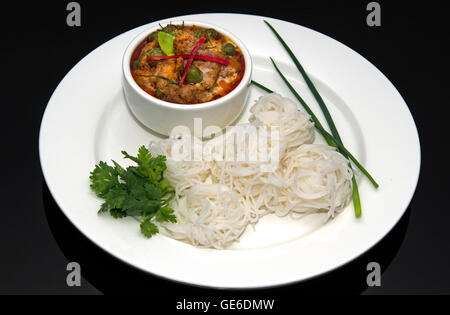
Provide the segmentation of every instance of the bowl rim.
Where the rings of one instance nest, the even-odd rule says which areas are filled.
[[[230,38],[240,49],[242,52],[244,57],[245,65],[244,75],[239,83],[232,91],[218,99],[202,103],[190,104],[183,104],[173,103],[161,100],[145,92],[136,82],[133,78],[131,73],[130,64],[131,56],[138,45],[152,32],[162,27],[158,24],[148,27],[132,39],[125,50],[122,60],[122,68],[123,76],[132,90],[150,103],[163,107],[174,109],[191,110],[199,110],[219,106],[236,96],[241,90],[249,87],[253,66],[250,53],[242,41],[229,31],[221,27],[214,24],[197,21],[178,20],[176,21],[171,21],[167,24],[178,25],[183,24],[189,26],[193,25],[208,28],[213,28]]]

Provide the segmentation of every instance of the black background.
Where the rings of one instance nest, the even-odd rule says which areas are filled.
[[[218,301],[222,298],[276,298],[276,308],[287,308],[299,302],[291,297],[312,294],[450,294],[450,278],[448,182],[449,168],[446,153],[448,120],[446,114],[448,88],[447,61],[448,24],[441,2],[378,1],[381,5],[381,27],[369,27],[366,23],[368,1],[297,1],[293,3],[239,3],[204,1],[186,1],[179,5],[175,2],[135,1],[80,1],[82,12],[82,27],[66,26],[66,0],[53,4],[38,1],[30,3],[1,4],[0,14],[1,32],[1,136],[2,141],[1,168],[2,172],[0,214],[0,294],[149,294],[167,303],[167,309],[174,309],[176,301],[183,298]],[[120,262],[91,243],[68,222],[55,204],[43,180],[38,157],[38,133],[43,112],[52,93],[61,79],[81,58],[106,41],[130,29],[159,19],[182,15],[209,12],[235,12],[273,17],[296,23],[321,32],[345,44],[365,57],[387,76],[403,96],[413,115],[420,135],[422,152],[422,170],[415,195],[404,217],[386,238],[358,259],[335,271],[303,283],[264,290],[228,291],[198,288],[167,281],[138,271]],[[368,288],[366,282],[366,264],[371,261],[380,262],[382,269],[382,287]],[[66,265],[70,260],[82,264],[82,287],[67,287],[66,282]]]

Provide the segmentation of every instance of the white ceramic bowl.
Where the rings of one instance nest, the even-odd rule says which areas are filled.
[[[152,32],[160,28],[159,24],[146,30],[133,39],[126,49],[124,54],[122,63],[123,77],[122,83],[126,100],[132,112],[139,121],[149,128],[163,135],[169,135],[174,128],[178,126],[187,126],[189,130],[194,131],[194,118],[201,118],[202,133],[208,126],[216,126],[222,129],[232,123],[241,113],[244,108],[248,94],[252,70],[252,61],[249,52],[243,43],[234,35],[218,26],[201,22],[187,21],[183,23],[188,26],[194,25],[206,28],[213,28],[231,39],[241,50],[243,54],[245,62],[245,71],[241,81],[230,93],[216,100],[198,104],[177,104],[164,101],[150,95],[140,88],[131,75],[130,62],[133,53],[137,46]],[[172,22],[176,26],[184,22],[183,21]]]

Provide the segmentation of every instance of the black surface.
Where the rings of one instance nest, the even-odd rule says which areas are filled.
[[[447,104],[447,52],[443,47],[448,40],[448,26],[440,2],[428,2],[418,5],[403,1],[380,1],[382,12],[382,27],[371,28],[366,25],[366,1],[331,2],[323,1],[297,2],[293,5],[242,5],[202,2],[185,2],[183,6],[162,4],[158,6],[153,2],[107,2],[79,1],[82,8],[82,27],[72,29],[66,25],[66,0],[55,4],[36,3],[1,4],[0,19],[2,34],[1,60],[2,64],[2,125],[2,153],[0,157],[2,166],[0,236],[0,294],[151,294],[166,302],[168,309],[174,308],[175,302],[185,297],[198,300],[228,298],[276,298],[277,308],[287,308],[298,303],[291,297],[307,294],[450,294],[449,213],[447,199],[449,167],[446,154],[448,118],[444,111]],[[410,108],[419,130],[422,149],[422,170],[415,195],[404,217],[385,239],[361,257],[336,271],[303,283],[265,290],[243,291],[220,291],[187,286],[148,275],[120,262],[91,243],[69,223],[55,204],[43,180],[38,158],[38,133],[42,114],[53,91],[64,76],[81,58],[106,41],[130,29],[159,19],[186,14],[208,12],[234,12],[268,16],[286,20],[317,30],[347,45],[365,57],[383,72],[397,88]],[[81,287],[67,287],[66,282],[66,265],[71,260],[81,264],[83,278]],[[368,288],[366,282],[366,264],[371,261],[380,262],[382,269],[381,287]]]

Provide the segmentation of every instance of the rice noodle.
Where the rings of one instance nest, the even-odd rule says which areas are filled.
[[[282,159],[281,164],[283,171],[283,176],[287,183],[287,188],[278,190],[280,196],[278,202],[270,205],[272,211],[281,216],[285,215],[289,212],[306,213],[322,211],[328,211],[328,217],[334,217],[335,214],[343,209],[350,201],[352,188],[351,179],[353,174],[349,164],[348,160],[333,147],[327,145],[317,144],[305,144],[298,147],[297,149],[287,153]]]
[[[175,189],[176,197],[172,205],[175,210],[178,222],[161,224],[162,232],[176,239],[186,241],[197,246],[217,248],[224,248],[237,241],[249,224],[254,224],[264,215],[271,213],[281,216],[293,214],[327,212],[327,218],[331,218],[344,209],[351,199],[351,185],[352,172],[348,160],[333,147],[313,143],[315,134],[314,127],[308,114],[298,111],[297,106],[294,102],[277,94],[269,94],[259,98],[250,110],[251,114],[249,122],[205,142],[183,135],[159,141],[150,145],[151,154],[164,154],[167,159],[167,169],[164,175]],[[193,159],[196,150],[200,150],[200,160]],[[225,144],[232,143],[231,147]]]
[[[225,186],[218,184],[196,184],[187,192],[186,196],[181,198],[176,205],[178,210],[177,217],[180,223],[165,225],[166,230],[174,239],[187,240],[194,245],[205,247],[212,247],[220,249],[229,245],[233,242],[238,239],[248,225],[248,212],[245,207],[242,207],[238,195]]]

